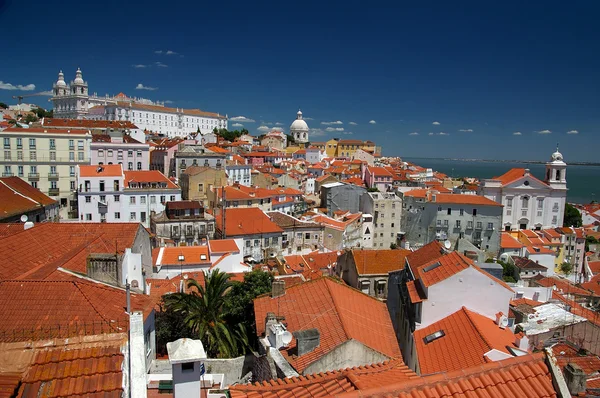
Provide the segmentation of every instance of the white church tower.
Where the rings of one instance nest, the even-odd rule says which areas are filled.
[[[304,144],[308,143],[309,139],[309,129],[307,123],[303,119],[301,109],[297,113],[297,119],[291,124],[290,129],[290,133],[293,137],[296,143],[300,144]]]
[[[64,75],[62,71],[59,72],[57,81],[53,86],[53,95],[52,99],[54,111],[54,117],[59,118],[83,119],[88,113],[88,102],[89,100],[88,85],[83,79],[81,70],[78,67],[75,78],[68,86],[64,79]]]
[[[566,169],[567,165],[563,159],[563,155],[559,151],[558,144],[557,149],[551,156],[550,162],[546,163],[546,177],[545,181],[551,188],[559,190],[566,190]]]

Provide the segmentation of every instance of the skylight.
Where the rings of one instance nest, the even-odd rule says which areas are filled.
[[[445,332],[442,330],[438,330],[440,331],[437,331],[424,337],[423,341],[424,339],[425,344],[428,344],[440,338],[445,336]]]
[[[441,266],[441,263],[439,262],[437,262],[428,266],[423,269],[423,272],[428,272]]]

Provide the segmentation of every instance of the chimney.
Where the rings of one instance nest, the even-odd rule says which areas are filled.
[[[320,344],[320,334],[318,329],[314,328],[294,332],[293,335],[296,339],[297,356],[301,356],[305,354],[309,353],[315,350]]]
[[[272,282],[272,286],[271,297],[274,298],[282,296],[285,294],[285,281],[282,279],[277,279]]]
[[[587,387],[586,382],[586,374],[577,364],[573,363],[568,363],[564,368],[564,375],[567,386],[571,395],[576,396],[580,393],[585,392]]]
[[[268,335],[268,331],[270,326],[278,323],[277,318],[275,313],[271,312],[267,312],[267,314],[265,318],[265,335]]]
[[[529,349],[529,338],[523,332],[519,332],[521,333],[516,334],[514,343],[517,348],[524,351],[528,351]]]

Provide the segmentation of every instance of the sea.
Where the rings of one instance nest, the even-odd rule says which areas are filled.
[[[534,176],[543,181],[545,177],[545,164],[536,163],[499,161],[469,160],[430,158],[412,158],[408,157],[402,159],[409,162],[444,173],[452,177],[474,177],[479,179],[492,178],[503,174],[511,168],[528,168]],[[590,165],[567,165],[567,201],[571,203],[587,204],[594,200],[600,201],[600,166]]]

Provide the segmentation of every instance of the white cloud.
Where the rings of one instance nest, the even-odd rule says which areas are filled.
[[[441,123],[437,121],[435,121],[431,124],[434,125],[440,125]]]
[[[159,88],[153,87],[145,86],[141,83],[140,83],[134,88],[137,90],[146,90],[153,91],[158,89]]]
[[[283,128],[281,127],[273,127],[272,126],[271,131],[275,131],[282,132],[283,130]]]
[[[161,54],[168,55],[178,55],[178,53],[174,51],[170,50],[162,51],[164,50],[157,50],[153,52],[156,54],[163,55]]]
[[[284,124],[280,122],[276,122],[275,125],[280,126]]]
[[[514,132],[513,135],[517,136],[521,136],[523,134],[520,132]]]
[[[341,134],[348,135],[353,135],[353,132],[344,132]]]
[[[473,129],[461,129],[458,131],[463,132],[473,132]]]
[[[327,127],[325,130],[325,131],[330,132],[338,131],[339,132],[344,131],[344,128],[342,127],[337,128],[331,127]]]
[[[263,125],[257,128],[258,131],[270,131],[271,129],[270,127]]]
[[[536,132],[539,134],[551,134],[551,131],[546,129],[547,130],[543,130]]]
[[[5,83],[2,81],[0,81],[0,89],[5,90],[31,91],[36,89],[34,84],[20,85],[14,85],[10,83]]]
[[[165,54],[168,55],[176,55],[179,53],[169,50],[167,50]]]
[[[348,123],[350,124],[348,125],[357,125],[357,123],[352,121]]]
[[[446,136],[450,135],[449,133],[441,132],[437,134],[441,136]]]
[[[38,95],[43,96],[54,96],[54,95],[53,91],[49,90],[47,91],[45,91],[38,93]]]
[[[146,68],[147,66],[148,65],[140,64],[135,64],[131,66],[134,68]]]
[[[157,67],[161,67],[165,68],[169,66],[161,62],[155,62],[155,64]]]
[[[371,120],[370,119],[369,124],[375,124],[378,123],[374,120]]]
[[[304,120],[309,120],[310,121],[315,119],[308,117],[307,117],[303,117]]]
[[[170,100],[165,100],[164,103],[167,104],[171,104],[175,102],[171,100]]]
[[[323,129],[317,128],[311,128],[313,129],[309,129],[309,134],[311,137],[315,137],[322,136],[326,135],[326,133]]]
[[[579,130],[571,130],[567,132],[567,134],[572,135],[580,133],[577,131]]]
[[[229,120],[239,122],[254,123],[255,121],[255,120],[248,118],[244,116],[235,116],[237,117],[233,117],[229,118]]]
[[[408,134],[411,136],[416,136],[420,134],[417,132],[412,132]]]
[[[230,126],[235,127],[243,127],[244,125],[240,123],[234,123]]]
[[[433,136],[435,134],[433,132],[429,132],[428,134],[429,136]]]
[[[157,54],[161,54],[164,52],[162,50],[158,50],[153,53]]]
[[[339,121],[325,122],[321,122],[322,125],[339,125],[343,124],[343,122],[338,120]]]

